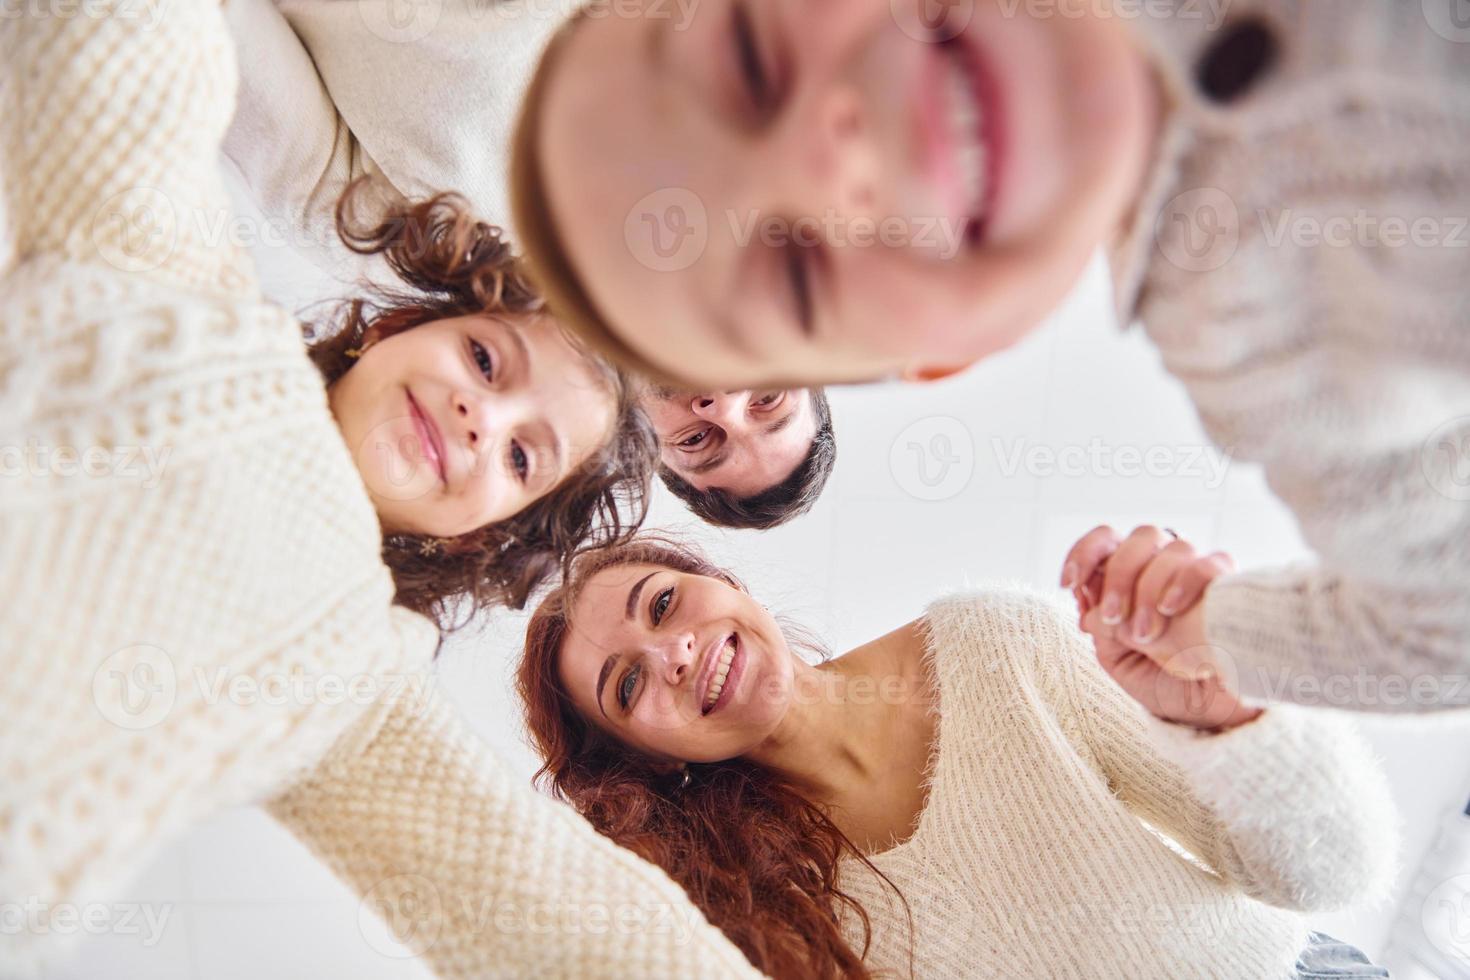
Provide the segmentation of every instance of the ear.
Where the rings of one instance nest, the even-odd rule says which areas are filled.
[[[921,383],[935,382],[949,378],[969,369],[974,362],[966,362],[957,364],[921,364],[915,363],[907,365],[902,371],[899,376],[903,381]]]

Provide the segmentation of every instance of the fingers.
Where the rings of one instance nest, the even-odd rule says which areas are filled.
[[[1125,622],[1132,613],[1134,591],[1139,575],[1160,551],[1174,539],[1166,532],[1152,525],[1145,525],[1137,528],[1121,543],[1108,559],[1104,573],[1103,593],[1099,608],[1102,620],[1106,625],[1115,626]]]
[[[1170,583],[1196,560],[1195,550],[1188,542],[1176,539],[1170,541],[1152,557],[1139,575],[1133,591],[1133,606],[1128,632],[1133,641],[1140,644],[1149,644],[1162,635],[1167,625],[1167,613],[1161,606],[1161,599],[1168,594]]]
[[[1199,600],[1209,583],[1221,575],[1234,570],[1234,561],[1221,551],[1195,559],[1177,570],[1172,580],[1163,590],[1158,603],[1158,611],[1166,616],[1172,616],[1187,609]]]
[[[1110,527],[1105,525],[1094,528],[1075,543],[1064,561],[1061,583],[1063,588],[1075,589],[1088,583],[1101,564],[1112,555],[1123,539]]]
[[[1102,624],[1099,613],[1094,609],[1084,614],[1080,625],[1083,631],[1091,635],[1097,659],[1101,667],[1110,674],[1116,670],[1122,660],[1132,652],[1128,647],[1113,636],[1114,629]]]

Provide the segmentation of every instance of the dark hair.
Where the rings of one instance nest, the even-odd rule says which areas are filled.
[[[742,499],[719,487],[701,491],[667,466],[660,465],[657,472],[665,486],[703,520],[714,525],[732,528],[767,529],[778,526],[809,511],[816,502],[827,482],[835,463],[836,447],[829,404],[824,389],[811,387],[810,394],[817,427],[807,453],[794,470],[782,481],[754,495]]]
[[[615,403],[614,428],[605,445],[551,491],[511,517],[446,542],[409,534],[386,535],[382,555],[395,580],[397,603],[433,618],[443,631],[455,630],[481,609],[501,604],[520,609],[537,586],[563,567],[579,548],[615,543],[629,537],[643,521],[657,448],[657,436],[636,402],[632,386],[620,372],[569,335]],[[379,339],[440,319],[487,313],[546,317],[541,298],[525,275],[500,229],[474,218],[461,196],[441,193],[423,201],[400,201],[383,206],[372,221],[355,225],[351,211],[367,183],[361,179],[349,187],[336,206],[336,229],[345,246],[362,255],[380,255],[402,283],[397,289],[376,288],[369,298],[355,298],[340,305],[323,329],[307,329],[311,356],[329,387],[355,364],[353,354],[369,335]],[[545,329],[561,329],[548,317]]]
[[[587,552],[574,561],[564,584],[546,596],[529,621],[517,682],[533,744],[544,761],[535,779],[584,815],[599,832],[658,866],[682,886],[711,923],[722,930],[759,970],[773,977],[868,978],[864,961],[872,935],[867,910],[839,887],[838,866],[843,857],[859,860],[898,894],[898,889],[875,867],[819,807],[802,795],[787,778],[743,758],[688,767],[688,785],[584,719],[563,686],[557,662],[570,629],[569,614],[587,581],[604,569],[629,564],[650,564],[722,580],[744,591],[739,581],[692,549],[664,537],[642,534],[621,545]],[[848,944],[838,916],[842,907],[857,915],[865,939],[860,953]]]

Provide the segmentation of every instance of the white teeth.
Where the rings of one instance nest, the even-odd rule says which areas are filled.
[[[706,711],[716,702],[723,689],[735,651],[734,637],[732,635],[727,641],[716,668],[707,693],[704,705]]]
[[[949,91],[950,123],[965,199],[966,215],[977,217],[983,205],[986,179],[986,147],[982,138],[983,120],[981,109],[974,91],[972,78],[961,55],[952,53],[949,60]]]

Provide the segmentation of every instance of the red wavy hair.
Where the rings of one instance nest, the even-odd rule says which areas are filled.
[[[535,781],[585,816],[599,832],[664,869],[758,969],[773,977],[865,978],[870,975],[864,963],[872,932],[866,910],[838,886],[838,864],[845,857],[859,860],[898,892],[824,812],[774,771],[742,759],[688,767],[689,783],[587,722],[565,690],[558,667],[576,599],[588,580],[604,569],[631,564],[647,564],[719,579],[746,592],[739,581],[692,549],[646,533],[626,543],[582,553],[572,565],[565,584],[548,594],[530,619],[516,682],[534,745],[544,762]],[[855,951],[844,938],[839,918],[842,907],[855,914],[863,929],[863,950]]]

